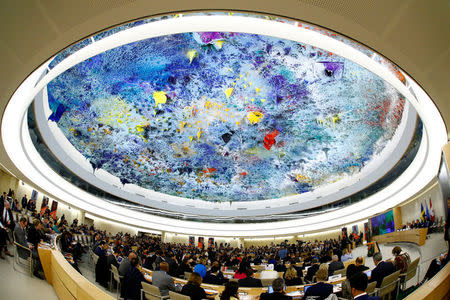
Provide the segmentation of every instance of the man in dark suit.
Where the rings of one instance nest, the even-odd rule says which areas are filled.
[[[347,267],[346,276],[348,278],[349,278],[354,274],[359,272],[363,272],[369,269],[368,267],[363,264],[364,261],[362,257],[360,256],[356,258],[355,264],[351,264]]]
[[[152,284],[160,289],[161,296],[165,296],[169,295],[169,291],[179,292],[177,291],[179,290],[175,287],[174,280],[169,274],[168,276],[169,266],[167,262],[161,262],[159,266],[159,271],[157,271],[153,272],[152,280]]]
[[[349,279],[350,282],[351,292],[355,300],[380,300],[380,297],[376,296],[372,297],[366,294],[367,284],[368,286],[368,280],[367,275],[361,272],[359,272],[355,274]]]
[[[277,300],[292,299],[292,297],[285,295],[284,287],[285,281],[281,278],[276,278],[272,283],[273,293],[262,293],[260,296],[260,300]]]
[[[209,271],[207,271],[206,275],[203,281],[204,283],[218,285],[222,285],[228,281],[226,279],[219,275],[219,267],[217,266],[212,266],[211,270]]]
[[[337,255],[333,255],[332,260],[328,267],[328,275],[331,276],[333,275],[335,270],[345,269],[343,268],[345,268],[343,263],[339,259]]]
[[[317,258],[313,258],[315,259],[312,259],[312,265],[308,268],[307,273],[305,277],[305,280],[309,281],[307,282],[312,282],[313,279],[312,279],[315,275],[317,271],[318,270],[320,265]]]
[[[122,296],[124,299],[139,300],[141,299],[142,282],[146,280],[144,276],[137,267],[138,263],[137,256],[133,256],[130,261],[130,266],[127,271],[123,279],[122,292]]]
[[[262,287],[262,283],[261,280],[253,277],[254,273],[254,271],[252,268],[248,268],[246,271],[246,278],[240,279],[238,281],[240,287]]]
[[[14,230],[15,226],[14,218],[12,212],[10,208],[10,205],[8,201],[7,201],[5,202],[4,203],[4,207],[2,212],[1,213],[1,219],[2,223],[12,231]]]
[[[28,200],[26,195],[24,195],[21,201],[21,205],[23,213],[25,210],[26,208],[27,210]]]
[[[373,259],[375,265],[376,265],[375,269],[372,270],[371,275],[370,282],[376,281],[377,283],[376,287],[378,288],[380,287],[384,277],[385,277],[395,272],[395,268],[392,262],[388,261],[382,261],[382,256],[380,252],[378,252],[374,254]]]

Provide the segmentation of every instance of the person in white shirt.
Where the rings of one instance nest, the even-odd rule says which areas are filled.
[[[351,250],[344,249],[343,252],[343,254],[341,258],[341,261],[344,262],[348,260],[353,259],[353,254],[352,256]]]

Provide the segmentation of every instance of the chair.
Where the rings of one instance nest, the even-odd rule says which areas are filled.
[[[169,294],[170,300],[189,300],[192,299],[188,296],[180,294],[175,292],[169,291]]]
[[[400,274],[402,289],[403,290],[405,289],[407,281],[408,281],[413,278],[414,278],[417,272],[418,265],[419,263],[420,257],[419,257],[413,261],[409,264],[406,272],[401,274]]]
[[[344,268],[346,268],[351,264],[355,264],[356,260],[357,259],[351,259],[346,261],[342,264],[344,264]]]
[[[92,253],[93,260],[93,264],[94,274],[95,272],[95,271],[98,259],[99,259],[99,256],[94,253]]]
[[[190,275],[193,273],[189,272],[184,272],[184,279],[188,280]]]
[[[261,279],[262,285],[263,287],[267,287],[267,286],[271,285],[274,280],[274,278],[263,278],[265,279]]]
[[[123,277],[119,275],[117,267],[113,265],[111,265],[111,282],[110,289],[112,292],[112,285],[113,287],[112,280],[113,280],[117,282],[117,288],[116,297],[118,300],[120,296],[121,286],[121,281]]]
[[[333,275],[338,275],[345,276],[346,274],[346,270],[344,267],[343,269],[339,269],[334,271]]]
[[[391,293],[397,289],[397,285],[400,273],[400,270],[399,270],[383,278],[383,280],[379,289],[378,290],[378,296],[383,299],[385,299],[387,295],[387,299],[391,299]]]
[[[13,233],[14,249],[13,269],[17,271],[16,266],[17,265],[21,265],[27,268],[29,268],[29,273],[31,277],[33,274],[33,263],[32,250],[19,244],[16,242],[14,234]],[[26,254],[26,258],[21,257],[19,253],[21,251]],[[21,260],[25,261],[27,262],[21,262]]]
[[[372,296],[371,294],[375,292],[375,290],[377,282],[375,281],[371,282],[370,282],[367,287],[366,289],[366,293],[371,296]]]
[[[169,296],[162,296],[160,292],[159,288],[151,284],[144,282],[142,282],[141,296],[141,300],[147,299],[148,300],[158,300],[169,299]]]

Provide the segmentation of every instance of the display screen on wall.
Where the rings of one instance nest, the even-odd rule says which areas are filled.
[[[372,231],[373,235],[380,235],[388,233],[393,232],[395,231],[395,227],[394,220],[393,210],[391,210],[383,214],[371,218]]]
[[[41,215],[43,215],[48,208],[49,198],[45,196],[43,196],[41,207]]]
[[[199,248],[203,248],[204,246],[204,237],[199,237],[198,240],[198,246]]]

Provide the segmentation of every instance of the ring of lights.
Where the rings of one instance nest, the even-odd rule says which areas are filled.
[[[33,182],[56,197],[80,208],[104,217],[140,227],[181,233],[226,236],[258,236],[297,233],[333,227],[367,218],[375,214],[386,210],[408,199],[432,180],[436,173],[439,165],[442,145],[446,142],[446,134],[442,119],[433,103],[426,94],[414,81],[407,77],[407,86],[403,84],[387,69],[369,57],[348,45],[324,35],[287,24],[260,19],[225,16],[193,16],[184,18],[165,20],[128,29],[89,45],[63,60],[39,80],[49,63],[43,65],[27,78],[14,94],[5,111],[2,124],[2,138],[7,152],[14,164]],[[176,220],[153,216],[149,220],[149,215],[120,208],[76,188],[53,172],[45,163],[34,148],[27,130],[26,115],[27,107],[40,91],[54,78],[70,67],[96,54],[121,45],[153,36],[205,30],[210,31],[235,31],[270,35],[276,37],[300,41],[333,52],[366,68],[394,86],[414,107],[419,114],[424,124],[424,132],[420,149],[410,167],[390,186],[360,202],[338,210],[313,217],[289,221],[252,224],[227,224],[226,229],[222,224],[213,223],[207,225],[208,229],[201,223]],[[242,27],[244,20],[247,27]]]

